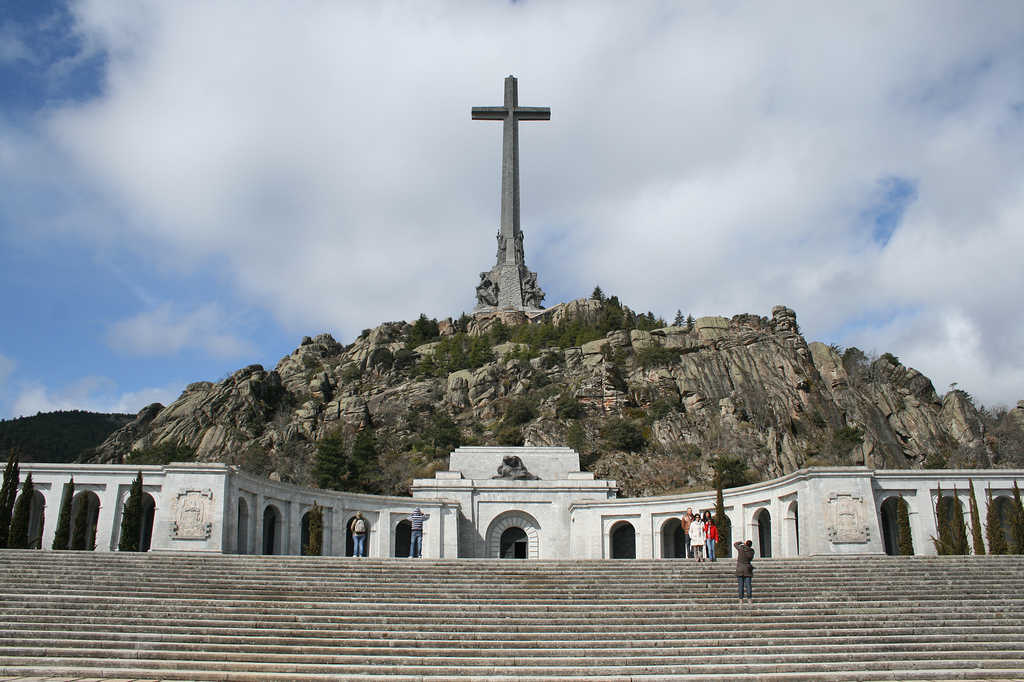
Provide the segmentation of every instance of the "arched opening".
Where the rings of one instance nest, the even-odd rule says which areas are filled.
[[[768,558],[772,556],[771,537],[771,519],[770,514],[767,509],[762,508],[756,513],[754,518],[757,526],[757,534],[759,549],[759,557]]]
[[[33,490],[33,493],[30,505],[29,522],[27,532],[28,548],[33,549],[39,549],[42,545],[42,534],[44,522],[45,508],[45,498],[39,490]]]
[[[81,491],[75,495],[72,502],[71,517],[71,550],[94,550],[100,506],[100,499],[93,491]]]
[[[265,555],[281,554],[281,513],[272,503],[265,508],[263,515],[263,526],[262,553]]]
[[[248,504],[244,498],[238,498],[236,545],[236,552],[240,554],[247,554],[249,551],[248,541],[249,535],[249,513]]]
[[[141,499],[142,509],[142,523],[140,527],[139,546],[139,551],[146,552],[151,549],[153,527],[155,519],[155,501],[151,494],[144,492]]]
[[[409,557],[411,537],[411,522],[407,519],[403,519],[395,526],[395,535],[394,556],[398,558],[405,558]]]
[[[500,549],[499,556],[503,558],[526,559],[528,556],[528,537],[523,529],[516,526],[512,526],[504,530],[500,538]]]
[[[300,522],[300,555],[307,555],[307,551],[310,537],[310,512],[308,511],[302,515]]]
[[[899,510],[900,504],[908,504],[898,496],[891,496],[884,500],[880,508],[880,517],[884,550],[887,555],[894,556],[901,554],[900,547]]]
[[[1001,528],[1005,538],[1006,545],[1009,551],[1017,553],[1024,553],[1024,548],[1015,548],[1013,538],[1013,525],[1015,503],[1014,499],[1008,496],[998,496],[992,502],[995,506],[996,514]]]
[[[721,524],[716,523],[716,527],[720,538],[716,544],[716,554],[718,558],[731,558],[733,549],[732,544],[732,525],[729,516],[725,514]]]
[[[611,530],[611,558],[616,559],[636,559],[636,554],[635,530],[632,524],[626,521],[620,521],[613,526]]]
[[[661,529],[662,551],[662,558],[685,558],[685,546],[684,535],[680,519],[676,518],[670,518],[663,523]]]
[[[502,513],[490,523],[486,535],[487,556],[493,558],[504,558],[510,550],[514,557],[516,551],[522,552],[525,548],[526,554],[523,558],[534,559],[539,558],[539,525],[533,517],[525,512],[516,510]],[[517,529],[525,535],[525,543],[517,545],[516,543],[523,543],[523,539],[517,532],[506,535],[506,531]]]
[[[958,513],[962,514],[962,507],[954,496],[950,495],[945,495],[936,503],[936,509],[940,523],[946,524],[951,527]]]
[[[786,554],[790,556],[798,556],[800,552],[799,541],[799,525],[798,504],[795,499],[787,507],[785,520],[785,546]]]

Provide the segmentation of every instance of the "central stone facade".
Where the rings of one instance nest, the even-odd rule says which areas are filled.
[[[537,274],[526,268],[523,247],[523,236],[520,225],[518,121],[550,120],[550,109],[546,107],[523,107],[518,105],[517,80],[509,75],[504,82],[504,105],[497,107],[472,107],[473,120],[503,120],[502,186],[501,193],[501,220],[499,228],[496,264],[489,272],[482,272],[476,290],[477,304],[473,312],[487,312],[498,310],[539,311],[545,295],[537,283]]]

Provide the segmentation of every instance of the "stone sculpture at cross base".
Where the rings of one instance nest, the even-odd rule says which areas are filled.
[[[502,120],[503,126],[501,223],[497,236],[498,247],[495,266],[489,271],[480,273],[480,281],[476,288],[477,304],[473,312],[487,312],[499,310],[540,311],[545,294],[537,283],[537,274],[526,267],[523,246],[523,235],[520,227],[518,129],[518,121],[550,120],[550,109],[546,107],[523,107],[518,105],[517,80],[509,75],[504,81],[504,104],[499,107],[473,107],[472,115],[473,120]]]

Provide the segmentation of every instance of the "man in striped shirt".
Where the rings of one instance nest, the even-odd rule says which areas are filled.
[[[410,557],[417,558],[421,557],[423,525],[425,520],[429,518],[429,515],[423,513],[418,506],[409,517],[411,525],[410,552]]]

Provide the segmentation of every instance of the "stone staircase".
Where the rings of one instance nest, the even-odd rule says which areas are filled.
[[[0,677],[119,678],[210,680],[603,680],[769,679],[806,680],[1024,679],[1024,570],[1018,557],[862,557],[755,560],[754,605],[737,605],[733,561],[699,564],[688,561],[603,561],[429,560],[102,553],[0,550]]]

